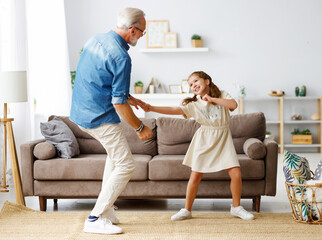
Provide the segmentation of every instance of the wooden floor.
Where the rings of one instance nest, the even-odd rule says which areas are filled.
[[[155,199],[153,200],[117,200],[115,204],[119,208],[118,211],[135,211],[148,212],[163,211],[174,212],[179,210],[184,207],[185,199]],[[261,212],[289,212],[291,211],[284,184],[285,179],[283,173],[282,162],[282,155],[279,154],[278,167],[277,189],[277,193],[275,197],[269,197],[263,196],[261,199]],[[54,204],[53,200],[47,200],[47,211],[85,211],[90,212],[95,203],[96,199],[59,199],[57,204]],[[197,199],[194,204],[192,211],[209,212],[228,212],[230,208],[231,199]],[[301,153],[298,155],[306,157],[309,161],[311,170],[314,171],[318,163],[322,158],[322,154],[316,153]],[[3,205],[3,203],[7,200],[15,203],[15,196],[14,189],[10,188],[10,193],[0,193],[0,209]],[[27,208],[28,207],[39,211],[39,204],[38,197],[26,197],[25,199]],[[252,208],[252,199],[246,199],[241,201],[241,205],[250,212]]]

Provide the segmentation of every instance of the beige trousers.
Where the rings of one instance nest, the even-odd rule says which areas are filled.
[[[111,208],[118,197],[122,192],[130,179],[135,168],[134,162],[128,143],[120,126],[120,124],[106,124],[94,129],[87,129],[80,127],[81,129],[89,134],[100,142],[106,150],[108,155],[106,161],[103,178],[101,191],[94,207],[91,213],[92,216],[103,217],[107,217],[107,211]]]

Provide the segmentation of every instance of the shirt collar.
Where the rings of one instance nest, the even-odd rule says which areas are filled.
[[[122,46],[128,51],[130,47],[129,46],[126,42],[120,35],[115,32],[116,31],[111,30],[110,33],[111,34],[115,37],[115,38],[121,45]]]

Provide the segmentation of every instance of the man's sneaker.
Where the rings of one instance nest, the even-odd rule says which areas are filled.
[[[231,207],[230,213],[234,216],[238,217],[245,220],[250,220],[254,219],[254,215],[246,211],[242,206],[235,207],[234,208],[232,204]]]
[[[179,212],[172,216],[171,219],[173,221],[178,221],[186,219],[191,219],[192,217],[191,212],[184,208],[182,208]]]
[[[118,219],[115,214],[115,209],[117,209],[117,207],[113,205],[108,211],[107,214],[106,218],[107,217],[112,223],[113,224],[118,224],[120,223]]]
[[[110,234],[118,234],[122,233],[122,228],[113,225],[111,221],[107,219],[98,217],[100,218],[96,219],[98,220],[92,221],[89,219],[86,220],[84,224],[84,228],[83,231],[87,233],[91,233]]]

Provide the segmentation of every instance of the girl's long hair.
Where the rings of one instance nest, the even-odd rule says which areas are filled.
[[[207,78],[210,82],[209,87],[210,88],[209,91],[208,95],[211,97],[213,97],[217,98],[221,97],[221,92],[217,86],[213,83],[211,78],[209,75],[202,71],[198,71],[191,73],[188,79],[190,79],[191,76],[195,75],[205,80],[207,80]],[[184,99],[182,103],[182,105],[186,105],[190,103],[191,102],[197,101],[197,95],[194,95],[194,96],[190,98],[190,97]]]

